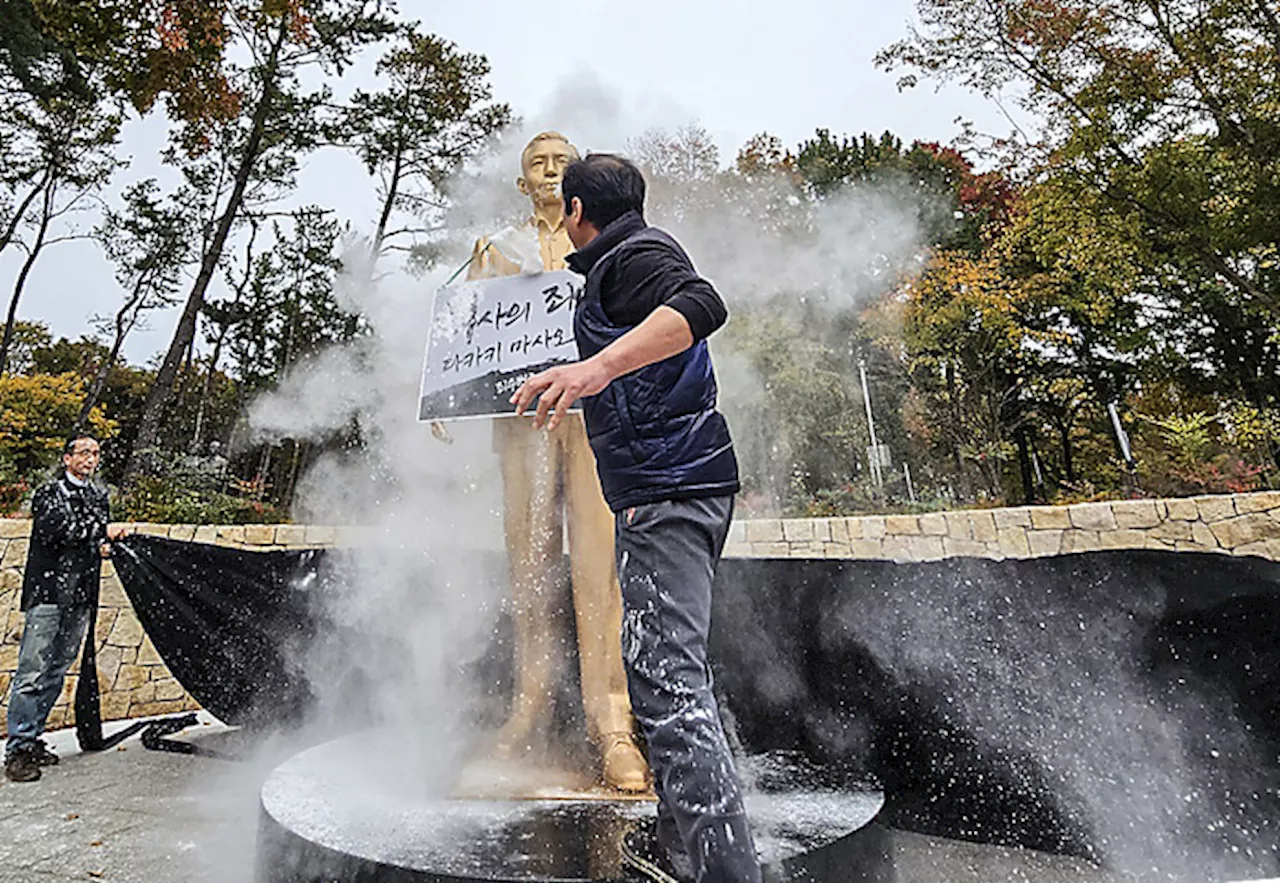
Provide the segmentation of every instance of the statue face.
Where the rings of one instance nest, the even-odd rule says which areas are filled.
[[[530,197],[538,207],[549,207],[562,203],[560,187],[565,168],[578,158],[577,151],[567,142],[557,139],[545,139],[530,143],[522,156],[522,176],[517,180],[517,185],[522,193]]]

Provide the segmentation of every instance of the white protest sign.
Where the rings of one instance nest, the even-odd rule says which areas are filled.
[[[509,398],[528,377],[552,366],[578,360],[572,325],[574,309],[582,294],[584,281],[573,273],[563,271],[471,281],[440,289],[435,295],[423,370],[418,413],[419,421],[439,421],[513,414]]]

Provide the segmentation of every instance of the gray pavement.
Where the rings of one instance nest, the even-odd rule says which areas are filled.
[[[105,753],[83,754],[77,748],[73,730],[61,730],[45,736],[51,748],[63,758],[59,765],[47,768],[38,783],[0,783],[0,881],[16,883],[101,880],[117,883],[247,883],[252,879],[252,858],[256,826],[258,785],[272,761],[242,763],[145,750],[136,735]],[[203,715],[201,727],[188,731],[200,743],[234,748],[235,733]],[[103,727],[108,735],[126,725],[113,723]]]
[[[4,883],[41,883],[101,880],[116,883],[251,883],[260,786],[268,771],[294,751],[287,745],[254,746],[254,760],[237,763],[209,758],[144,750],[136,736],[105,753],[80,754],[72,730],[49,733],[50,746],[64,759],[35,784],[0,783],[0,880]],[[1085,863],[1055,856],[982,846],[898,832],[894,838],[899,883],[1104,883],[1108,878]],[[202,724],[182,737],[207,746],[236,753],[237,733],[202,715]],[[107,724],[108,734],[125,725]]]

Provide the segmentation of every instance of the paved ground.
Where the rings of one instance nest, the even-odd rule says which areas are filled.
[[[144,750],[136,736],[104,754],[80,754],[72,730],[52,732],[46,740],[63,759],[34,784],[0,783],[0,881],[16,883],[101,880],[117,883],[247,883],[251,880],[259,782],[271,765],[269,759],[258,763],[238,763]],[[208,718],[195,736],[202,744],[234,746],[235,734]],[[107,724],[108,735],[122,725]]]
[[[71,730],[50,734],[50,745],[64,760],[49,770],[40,782],[29,784],[0,783],[0,882],[9,883],[104,880],[113,883],[252,883],[258,787],[268,771],[293,750],[284,745],[256,749],[257,760],[242,763],[144,750],[136,736],[108,753],[79,754]],[[1076,860],[900,833],[894,837],[899,883],[1102,883],[1108,878]],[[235,752],[238,735],[207,718],[188,738],[207,746]],[[108,724],[108,734],[119,724]]]

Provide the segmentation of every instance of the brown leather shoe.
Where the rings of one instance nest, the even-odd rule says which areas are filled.
[[[39,780],[42,774],[35,757],[29,750],[22,749],[14,752],[5,761],[4,768],[6,778],[13,782],[31,782]]]
[[[602,740],[602,777],[606,785],[621,791],[636,793],[646,791],[650,788],[649,766],[630,733],[608,733]]]

